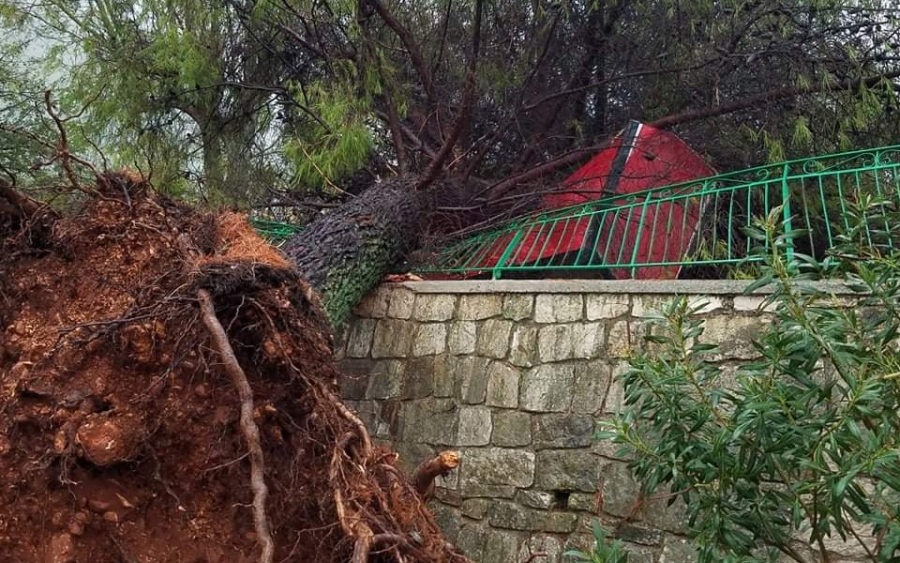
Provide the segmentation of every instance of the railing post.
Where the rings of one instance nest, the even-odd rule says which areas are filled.
[[[630,262],[631,278],[636,279],[637,270],[637,266],[636,266],[640,244],[643,239],[643,228],[647,211],[652,195],[647,195],[644,200],[644,204],[641,209],[641,213],[638,225],[634,242],[634,246]],[[622,243],[626,244],[628,232],[623,233],[623,239]],[[651,245],[654,241],[649,241]],[[628,212],[632,213],[633,211]]]
[[[794,245],[791,221],[790,192],[788,181],[789,164],[785,163],[783,166],[782,185],[782,198],[784,226],[784,232],[787,242],[786,254],[789,265],[793,263],[794,257]]]
[[[502,269],[517,245],[523,236],[525,230],[525,226],[519,228],[499,259],[492,271],[492,279],[496,280],[500,279],[502,273]]]

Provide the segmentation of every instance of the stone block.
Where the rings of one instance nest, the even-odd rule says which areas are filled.
[[[688,306],[692,309],[696,309],[695,313],[699,315],[703,315],[711,313],[718,310],[721,310],[724,306],[723,300],[719,297],[700,295],[695,295],[688,298]]]
[[[420,358],[413,358],[406,361],[405,366],[401,394],[401,399],[423,399],[433,394],[435,386],[435,380],[436,362],[434,357],[424,357]]]
[[[631,513],[640,494],[640,486],[633,478],[626,464],[617,462],[611,462],[606,467],[604,472],[603,487],[604,511],[614,516],[625,517]]]
[[[440,323],[425,323],[419,325],[413,343],[412,356],[417,357],[444,353],[446,351],[447,337],[447,325]]]
[[[569,497],[568,508],[571,510],[588,512],[596,515],[598,504],[597,494],[593,493],[579,493],[571,493]]]
[[[510,350],[509,360],[511,364],[521,367],[532,367],[536,361],[537,353],[537,346],[538,328],[534,326],[517,324],[513,329]]]
[[[496,446],[507,447],[517,447],[529,445],[531,442],[531,427],[530,416],[526,413],[514,411],[501,411],[493,413],[493,425],[492,444]]]
[[[538,335],[538,349],[539,357],[542,362],[552,362],[571,359],[591,359],[599,356],[602,350],[604,333],[604,324],[598,323],[579,323],[552,325],[541,328]]]
[[[533,427],[532,432],[533,445],[535,449],[566,448],[581,448],[589,446],[592,442],[592,438],[594,431],[594,420],[592,416],[585,414],[547,414],[532,416]]]
[[[382,400],[400,397],[404,380],[404,375],[405,367],[404,363],[398,360],[389,360],[379,362],[374,366],[370,374],[366,394],[366,398],[371,399],[378,399]]]
[[[491,360],[475,356],[453,357],[451,370],[455,379],[455,394],[461,402],[469,404],[480,404],[485,402],[488,378],[487,373]]]
[[[466,450],[462,453],[460,471],[460,484],[462,492],[466,497],[466,489],[472,485],[481,486],[495,486],[530,487],[534,481],[535,467],[535,453],[520,450],[491,447],[487,448]]]
[[[544,450],[537,453],[537,464],[542,470],[538,472],[536,485],[545,490],[556,490],[590,492],[595,491],[603,469],[608,463],[592,453],[588,450],[579,450]]]
[[[502,299],[501,295],[489,294],[470,294],[460,296],[457,317],[461,320],[481,320],[501,315],[502,305]]]
[[[459,515],[459,511],[453,507],[437,502],[431,505],[432,511],[436,522],[443,533],[451,542],[455,542],[458,537],[460,530],[461,519]]]
[[[655,528],[678,534],[685,535],[688,530],[688,517],[687,506],[682,497],[678,496],[673,504],[669,505],[670,499],[664,496],[669,490],[661,490],[655,494],[653,499],[649,499],[644,506],[642,513],[643,520],[646,524]]]
[[[404,358],[409,354],[417,328],[415,322],[395,319],[383,319],[378,321],[375,329],[371,353],[372,358]]]
[[[636,544],[627,543],[623,543],[624,549],[628,556],[628,563],[656,563],[659,558],[659,553],[658,548],[653,548]]]
[[[456,303],[456,297],[451,294],[420,294],[416,297],[413,314],[413,318],[420,321],[446,321],[452,319]]]
[[[494,527],[506,529],[529,531],[541,531],[553,533],[568,533],[574,531],[578,522],[578,515],[573,513],[540,510],[526,507],[510,501],[495,501],[488,510],[488,517],[490,524]]]
[[[734,296],[733,305],[734,310],[738,312],[759,312],[772,313],[776,311],[777,307],[776,303],[765,304],[766,296],[744,295]]]
[[[609,327],[607,339],[606,354],[608,358],[627,358],[634,352],[642,349],[644,342],[644,323],[631,320],[621,320],[615,322]]]
[[[491,319],[484,322],[480,327],[478,331],[476,350],[477,354],[483,356],[496,359],[501,359],[505,358],[509,350],[510,335],[512,330],[512,322],[498,319]]]
[[[631,316],[637,318],[642,318],[646,316],[660,311],[670,302],[674,300],[676,296],[668,295],[634,295],[632,302],[632,311]]]
[[[578,294],[540,294],[536,296],[535,307],[535,321],[539,323],[554,323],[580,321],[582,319],[584,304],[582,295]]]
[[[334,361],[340,362],[345,359],[346,355],[347,337],[348,330],[345,325],[344,329],[340,329],[334,334],[333,357]],[[356,319],[352,318],[346,322],[352,322]]]
[[[451,399],[425,399],[418,401],[412,401],[405,404],[402,417],[402,438],[405,442],[438,445],[454,445],[457,437],[458,419],[457,407]]]
[[[486,405],[506,408],[516,408],[518,404],[520,374],[519,370],[502,362],[496,361],[490,364],[487,373]]]
[[[574,381],[574,366],[565,364],[552,364],[550,365],[540,365],[527,371],[521,378],[519,403],[520,408],[527,411],[540,412],[560,412],[568,410],[572,402],[572,397]]]
[[[390,286],[379,286],[367,294],[354,309],[354,315],[363,318],[384,318],[387,314],[389,302],[392,291]]]
[[[847,541],[843,541],[838,535],[822,539],[826,550],[832,555],[832,561],[838,560],[842,563],[847,563],[863,561],[871,561],[872,559],[868,557],[865,549],[855,538],[849,537]],[[858,532],[862,541],[866,542],[868,548],[871,550],[877,542],[876,538],[862,530],[862,534]],[[887,561],[896,561],[899,559],[895,556]],[[861,524],[856,528],[864,528],[866,524]],[[833,557],[836,553],[837,557]]]
[[[757,338],[766,327],[767,323],[759,318],[733,315],[717,315],[706,320],[704,332],[700,341],[717,345],[720,349],[715,353],[710,355],[712,360],[731,359],[752,359],[758,357],[759,353],[752,346],[753,339]]]
[[[461,514],[467,517],[478,520],[485,518],[492,501],[488,499],[480,498],[471,498],[463,501],[461,507]]]
[[[534,296],[525,294],[509,294],[504,297],[502,311],[503,317],[510,320],[519,321],[532,317],[534,306]]]
[[[449,330],[448,344],[449,352],[456,355],[471,354],[475,352],[476,342],[477,323],[469,321],[458,321],[451,324]]]
[[[490,530],[487,534],[483,558],[480,563],[507,563],[515,560],[519,545],[523,539],[522,535],[513,532],[498,530]]]
[[[603,407],[603,413],[610,414],[616,414],[621,412],[624,407],[624,387],[622,381],[622,376],[630,369],[630,365],[625,362],[621,362],[612,366],[612,375],[609,389]]]
[[[620,317],[629,313],[630,309],[630,297],[626,295],[606,294],[586,295],[586,319],[590,321]]]
[[[360,419],[371,434],[376,437],[380,436],[390,439],[390,430],[388,422],[383,419],[381,413],[382,408],[378,401],[359,401],[355,409]]]
[[[698,557],[698,550],[688,541],[680,538],[669,536],[666,540],[658,563],[694,563]]]
[[[399,455],[398,464],[401,470],[408,475],[412,475],[415,470],[422,461],[433,458],[436,454],[436,448],[423,443],[418,443],[401,441],[392,443],[394,448]],[[448,499],[442,494],[441,502],[447,502]]]
[[[553,536],[540,534],[536,534],[527,539],[520,547],[516,563],[526,563],[536,561],[543,563],[561,563],[564,561],[571,561],[572,559],[563,557],[563,544],[559,539]],[[535,554],[544,554],[539,557],[531,557]]]
[[[366,358],[370,353],[375,329],[377,321],[374,319],[354,319],[350,327],[347,340],[345,356],[349,358]]]
[[[610,366],[599,361],[595,361],[585,364],[580,364],[575,367],[575,377],[572,410],[578,413],[592,414],[601,412],[610,386],[611,374]]]
[[[434,499],[439,502],[433,504],[441,504],[450,507],[459,508],[462,503],[461,497],[457,491],[447,489],[438,484],[436,478],[436,487],[434,491]]]
[[[592,533],[581,531],[584,530],[590,530],[591,521],[583,522],[576,532],[567,536],[565,544],[565,550],[578,550],[589,554],[594,544],[594,538]]]
[[[489,444],[492,430],[491,411],[487,407],[473,406],[464,406],[459,409],[458,435],[456,444],[462,446],[480,446]]]
[[[376,368],[377,362],[367,359],[345,359],[339,363],[341,374],[339,381],[341,390],[341,397],[346,400],[361,400],[365,398],[366,390],[368,386],[370,375]]]
[[[615,538],[632,543],[650,546],[655,546],[660,544],[662,539],[662,533],[658,530],[637,525],[630,522],[623,522],[616,526],[615,531]]]
[[[456,505],[461,504],[461,498],[458,494],[458,470],[454,469],[444,475],[440,475],[435,478],[435,484],[437,488],[443,489],[449,493],[450,492],[457,493],[453,498]]]
[[[532,490],[521,490],[517,492],[515,499],[518,503],[528,507],[545,510],[549,509],[553,505],[554,499],[554,495],[546,491]]]
[[[434,381],[433,393],[435,397],[449,397],[453,396],[455,386],[454,375],[452,371],[452,357],[445,354],[423,359],[432,362],[433,367]]]
[[[388,309],[387,317],[398,319],[410,319],[412,315],[416,295],[410,290],[401,288],[397,288],[392,293]]]
[[[512,499],[517,491],[516,487],[509,485],[482,485],[470,482],[460,486],[460,495],[464,498],[474,498],[503,499]]]
[[[474,523],[468,523],[461,526],[457,539],[456,545],[462,552],[465,555],[474,561],[483,561],[484,549],[487,533],[486,529],[483,525]]]

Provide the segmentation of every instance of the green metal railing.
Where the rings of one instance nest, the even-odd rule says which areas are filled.
[[[251,225],[260,235],[274,245],[279,246],[290,237],[303,231],[304,227],[300,226],[276,221],[254,218],[250,218],[249,221]]]
[[[606,277],[629,278],[674,278],[691,267],[727,268],[741,262],[762,259],[750,253],[755,244],[745,231],[754,220],[783,205],[784,231],[794,233],[789,250],[819,256],[835,245],[837,233],[849,228],[848,205],[867,192],[900,204],[900,145],[781,162],[622,196],[609,196],[584,204],[520,218],[476,235],[441,252],[430,266],[418,269],[423,273],[457,274],[497,278],[522,273],[543,271],[593,273]],[[880,219],[869,217],[872,232],[889,226],[874,224]],[[581,241],[573,248],[571,240]]]

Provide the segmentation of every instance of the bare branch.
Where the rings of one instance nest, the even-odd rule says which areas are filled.
[[[467,122],[474,104],[476,81],[476,72],[481,39],[481,24],[484,0],[476,0],[474,26],[472,44],[472,53],[466,78],[466,83],[462,103],[457,118],[449,135],[423,175],[417,186],[419,190],[427,188],[438,176],[446,160],[449,156]]]
[[[793,98],[804,95],[825,92],[835,92],[845,90],[854,90],[864,85],[868,87],[874,86],[883,80],[891,80],[900,76],[900,69],[882,75],[843,81],[827,84],[821,84],[803,87],[786,87],[753,95],[721,105],[683,112],[665,117],[648,124],[658,128],[668,128],[685,123],[719,116],[755,107],[761,104],[769,103],[779,100]]]
[[[432,74],[425,62],[418,44],[410,31],[386,9],[382,3],[378,0],[368,0],[379,16],[396,34],[400,39],[409,54],[411,62],[419,75],[423,87],[429,100],[433,103],[436,99],[435,94]]]

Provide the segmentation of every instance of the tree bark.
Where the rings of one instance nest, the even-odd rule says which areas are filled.
[[[424,197],[415,191],[416,179],[412,177],[400,177],[370,188],[342,207],[314,221],[301,233],[287,240],[284,250],[299,272],[320,294],[327,317],[333,326],[339,326],[362,297],[377,285],[392,266],[416,246],[427,211]]]

